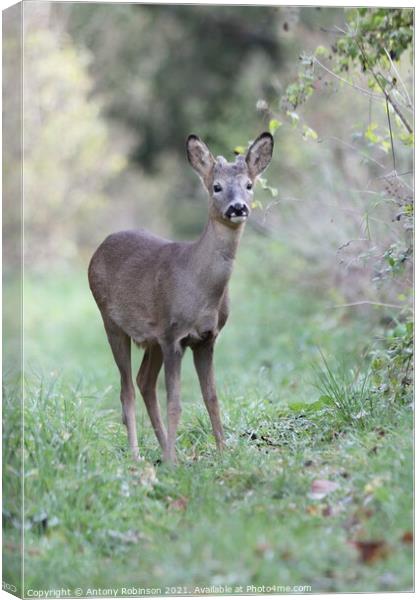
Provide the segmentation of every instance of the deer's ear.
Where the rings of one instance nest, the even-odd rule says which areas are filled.
[[[252,178],[255,178],[265,170],[271,161],[274,143],[273,136],[268,132],[264,132],[257,138],[249,148],[245,159],[248,167],[249,172]]]
[[[188,136],[186,144],[187,154],[188,159],[191,165],[198,174],[203,178],[208,177],[211,173],[215,164],[215,160],[207,146],[200,138],[192,134]]]

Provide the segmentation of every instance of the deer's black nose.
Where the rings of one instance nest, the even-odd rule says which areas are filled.
[[[229,205],[228,209],[226,211],[225,216],[228,218],[238,217],[247,218],[249,214],[249,210],[248,206],[244,203],[240,202],[236,202]]]
[[[238,216],[248,216],[249,212],[249,210],[246,204],[241,202],[237,202],[235,203],[229,207],[230,212],[235,215]]]

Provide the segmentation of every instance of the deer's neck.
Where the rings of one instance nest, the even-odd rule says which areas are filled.
[[[202,285],[210,286],[217,293],[223,293],[231,275],[236,254],[244,226],[231,227],[220,222],[210,216],[205,228],[201,236],[194,245],[193,260],[193,267],[199,278]]]

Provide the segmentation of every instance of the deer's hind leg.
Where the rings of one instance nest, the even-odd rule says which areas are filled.
[[[110,319],[104,317],[104,322],[105,328],[115,361],[120,372],[121,382],[121,389],[120,396],[122,407],[123,422],[126,426],[127,430],[130,449],[134,460],[141,460],[140,456],[137,435],[135,409],[135,390],[132,379],[131,368],[131,339],[127,334]]]
[[[157,397],[156,390],[157,379],[163,362],[163,357],[161,349],[157,344],[146,348],[144,355],[137,377],[137,382],[142,395],[155,433],[162,450],[165,452],[167,441],[167,433],[161,417],[160,409]]]

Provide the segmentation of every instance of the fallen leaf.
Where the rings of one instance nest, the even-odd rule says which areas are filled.
[[[366,484],[364,488],[364,493],[366,494],[370,494],[383,485],[384,481],[384,477],[374,477],[371,481]]]
[[[365,520],[371,518],[374,514],[374,510],[365,506],[361,506],[360,508],[359,506],[355,512],[356,517],[360,519],[361,520]]]
[[[350,544],[358,551],[359,555],[359,561],[365,563],[370,564],[384,558],[388,555],[390,548],[384,540],[376,540],[374,541],[351,541]]]
[[[181,497],[174,500],[173,500],[169,503],[169,507],[175,510],[181,511],[185,511],[188,505],[188,499],[185,497]]]
[[[263,541],[256,543],[255,549],[255,553],[260,556],[265,556],[272,553],[272,546],[267,542]]]
[[[158,481],[156,476],[156,472],[154,466],[150,464],[144,464],[141,471],[139,479],[140,484],[146,487],[150,488],[154,486]]]
[[[322,516],[326,517],[333,516],[334,514],[334,510],[330,505],[326,505],[322,510]]]
[[[320,507],[317,505],[310,505],[306,507],[306,512],[312,516],[319,516],[320,514]]]
[[[413,542],[413,534],[411,531],[407,531],[402,535],[401,540],[402,542],[408,544],[412,544]]]
[[[318,480],[313,480],[311,487],[311,491],[308,496],[313,499],[322,499],[330,493],[334,492],[336,490],[340,487],[338,483],[331,481],[327,480]]]

